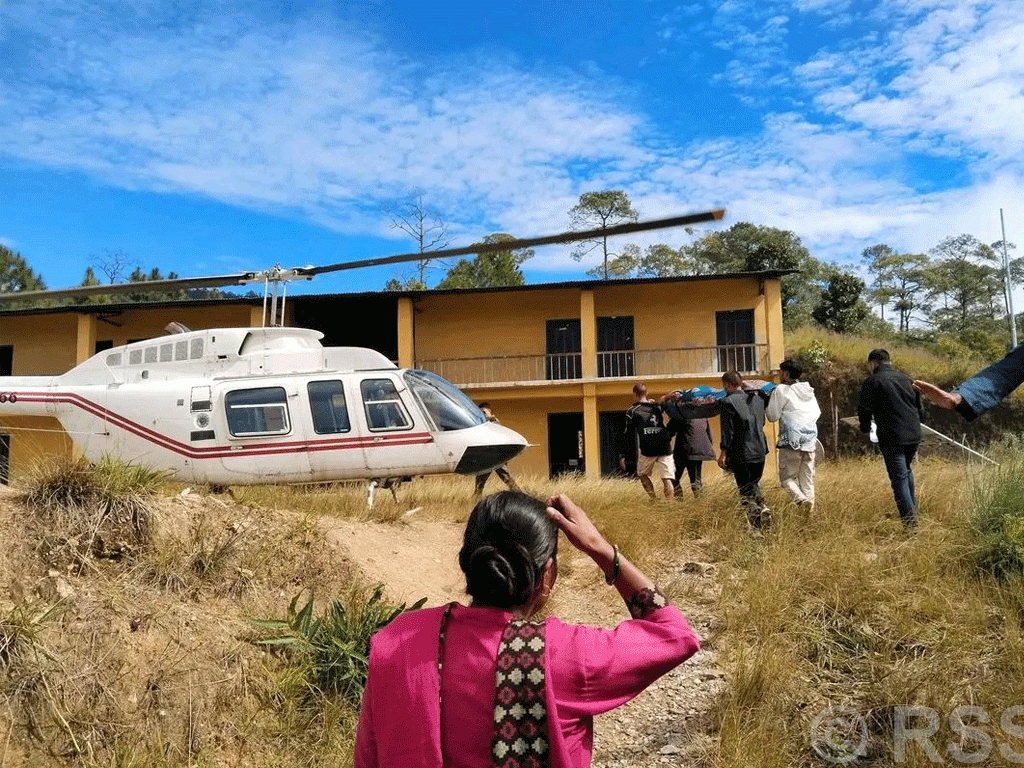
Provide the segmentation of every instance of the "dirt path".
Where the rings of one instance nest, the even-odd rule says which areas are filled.
[[[701,653],[660,680],[629,704],[599,718],[595,728],[595,766],[622,768],[629,766],[695,765],[712,742],[704,733],[708,712],[724,682],[724,673],[717,665],[717,653],[706,645]],[[426,595],[428,606],[455,600],[467,602],[462,575],[456,561],[464,524],[419,520],[400,525],[324,520],[321,524],[330,544],[345,550],[368,579],[385,583],[391,601],[412,602]],[[551,597],[550,612],[569,622],[611,627],[628,617],[616,592],[605,585],[591,560],[574,552]],[[715,590],[714,571],[681,563],[667,563],[653,575],[660,583],[681,585],[675,592],[683,594],[710,594]],[[701,605],[678,605],[701,636],[706,637],[712,618]]]

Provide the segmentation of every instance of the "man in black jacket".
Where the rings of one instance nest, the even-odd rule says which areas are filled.
[[[759,483],[762,476],[768,448],[764,432],[766,398],[761,390],[742,390],[742,376],[734,370],[722,375],[722,381],[727,394],[721,401],[720,425],[721,429],[721,452],[718,458],[718,465],[733,472],[752,533],[757,536],[769,523],[769,510],[765,503]]]
[[[656,402],[647,398],[647,386],[638,382],[633,388],[635,401],[626,412],[625,442],[620,457],[620,466],[625,472],[627,451],[634,446],[637,460],[637,473],[644,489],[653,500],[657,497],[653,480],[659,478],[665,498],[671,498],[674,493],[673,479],[675,474],[671,444],[671,436],[664,425],[661,404],[671,395],[666,395]]]
[[[921,419],[923,412],[920,394],[913,388],[911,378],[891,366],[889,352],[883,349],[874,349],[868,355],[868,364],[873,373],[863,382],[858,405],[859,424],[861,432],[870,433],[872,418],[876,425],[878,445],[884,459],[899,514],[906,528],[913,528],[918,520],[912,465],[921,440]]]

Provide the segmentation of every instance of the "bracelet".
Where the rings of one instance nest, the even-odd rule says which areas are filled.
[[[611,573],[605,575],[606,584],[611,585],[615,583],[619,575],[620,569],[620,559],[618,547],[613,545],[613,556],[612,569]]]

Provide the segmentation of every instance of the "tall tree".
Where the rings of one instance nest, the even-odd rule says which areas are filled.
[[[914,310],[926,309],[923,296],[925,292],[926,271],[930,259],[924,254],[903,254],[884,244],[877,244],[864,249],[861,256],[869,271],[875,277],[868,295],[873,302],[878,305],[881,317],[885,319],[885,308],[890,305],[898,314],[898,329],[907,333]]]
[[[417,193],[393,214],[391,223],[393,228],[403,231],[415,241],[418,253],[425,254],[432,250],[441,250],[448,246],[448,228],[441,216],[427,207],[422,193]],[[402,282],[396,279],[390,280],[386,286],[386,290],[398,290],[402,289],[421,290],[426,288],[426,273],[431,259],[426,257],[416,262],[416,275]]]
[[[957,338],[964,338],[969,331],[977,331],[978,324],[989,324],[1003,313],[1002,304],[1003,279],[993,249],[970,235],[963,234],[943,240],[931,250],[933,260],[926,274],[926,282],[930,296],[937,303],[929,318],[939,333],[948,333]]]
[[[599,228],[606,228],[619,224],[638,220],[639,216],[625,192],[620,190],[604,190],[606,191],[584,193],[580,196],[579,201],[569,212],[572,227],[577,230]],[[615,256],[609,251],[607,235],[595,239],[582,241],[571,256],[578,261],[599,247],[604,258],[602,273],[605,280],[609,278],[609,256]]]
[[[829,267],[812,256],[796,234],[791,231],[740,222],[727,229],[710,233],[681,248],[680,255],[683,260],[697,269],[696,274],[714,274],[770,270],[797,270],[797,273],[781,276],[781,284],[783,318],[789,328],[809,321],[814,307],[818,304],[824,283],[832,274]]]
[[[438,284],[437,288],[479,288],[518,285],[525,284],[525,279],[520,268],[521,264],[534,255],[533,249],[507,249],[479,254],[471,260],[461,259],[448,272],[442,281]],[[482,244],[497,244],[515,240],[515,236],[505,233],[494,233],[483,238]]]
[[[871,312],[861,296],[865,288],[864,280],[854,275],[836,270],[829,280],[812,315],[817,322],[832,331],[839,333],[850,333],[856,331]]]
[[[0,243],[0,293],[9,293],[25,291],[45,290],[46,286],[42,278],[32,269],[21,255]]]

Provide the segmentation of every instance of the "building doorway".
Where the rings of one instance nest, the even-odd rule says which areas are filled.
[[[631,458],[630,453],[623,444],[624,439],[625,419],[623,411],[599,412],[600,451],[601,455],[601,472],[603,476],[620,475],[624,472],[620,467],[618,461],[619,455],[625,453],[627,462],[626,474],[635,474],[635,457]]]
[[[549,473],[551,478],[568,473],[581,473],[585,472],[583,412],[548,414],[548,441]]]
[[[5,485],[9,485],[9,467],[10,445],[10,434],[0,434],[0,484]]]

